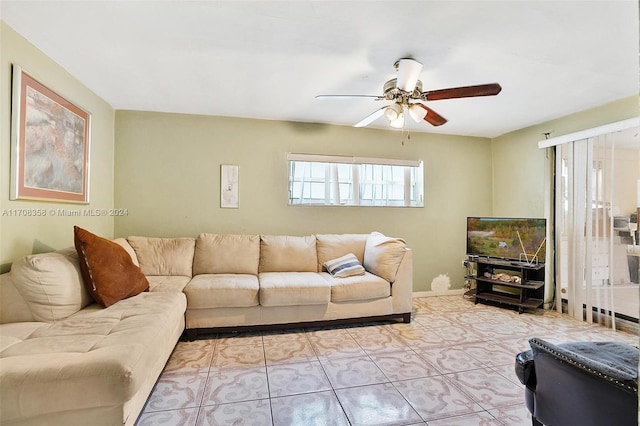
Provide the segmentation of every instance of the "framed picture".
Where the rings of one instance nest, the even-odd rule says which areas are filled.
[[[11,179],[10,200],[26,199],[78,203],[89,203],[89,162],[90,114],[53,91],[32,77],[19,66],[13,64],[12,80],[11,171]]]
[[[221,208],[239,208],[239,165],[221,165]]]

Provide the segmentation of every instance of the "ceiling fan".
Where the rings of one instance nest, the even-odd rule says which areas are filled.
[[[434,126],[444,125],[447,120],[422,102],[447,99],[498,95],[502,89],[498,83],[459,87],[422,92],[423,87],[419,77],[423,64],[411,58],[401,58],[394,65],[397,71],[397,77],[386,82],[383,87],[383,95],[318,95],[315,99],[339,99],[370,98],[378,101],[382,100],[393,102],[377,110],[354,125],[354,127],[365,127],[383,115],[388,119],[391,127],[400,129],[404,128],[406,111],[417,122],[424,120]]]

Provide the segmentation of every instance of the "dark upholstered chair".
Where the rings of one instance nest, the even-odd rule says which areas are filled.
[[[525,395],[526,406],[533,416],[532,425],[563,426],[574,425],[578,426],[638,425],[638,372],[639,352],[637,347],[615,342],[580,342],[564,343],[555,345],[538,338],[531,338],[529,342],[531,349],[520,353],[516,356],[515,370],[519,380],[526,386]]]

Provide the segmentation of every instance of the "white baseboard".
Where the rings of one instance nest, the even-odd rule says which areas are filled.
[[[464,289],[451,289],[453,290],[439,291],[429,291],[413,292],[412,295],[413,298],[424,297],[447,296],[463,295],[465,291]]]

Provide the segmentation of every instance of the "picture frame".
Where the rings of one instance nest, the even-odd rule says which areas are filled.
[[[37,80],[18,65],[12,64],[11,166],[11,177],[10,200],[39,200],[72,203],[89,204],[90,133],[91,114],[63,97]]]
[[[221,208],[239,208],[239,165],[221,165],[221,173],[220,204]]]

